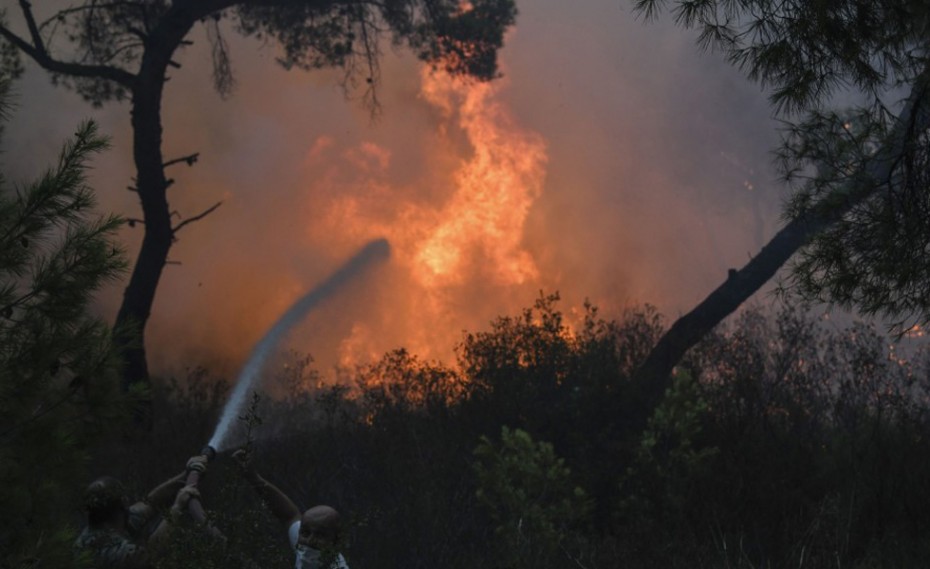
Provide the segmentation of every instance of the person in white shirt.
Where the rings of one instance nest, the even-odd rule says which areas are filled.
[[[289,540],[296,553],[295,569],[349,569],[346,561],[338,549],[341,538],[341,521],[339,513],[331,506],[319,505],[310,508],[302,514],[290,499],[278,488],[260,476],[251,463],[250,458],[244,450],[238,450],[233,455],[246,479],[266,504],[271,512],[287,529]]]

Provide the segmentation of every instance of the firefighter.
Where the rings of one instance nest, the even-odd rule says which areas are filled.
[[[149,566],[149,551],[164,542],[170,530],[169,520],[159,518],[158,514],[170,505],[169,517],[178,520],[186,514],[190,500],[200,498],[196,488],[185,485],[186,476],[190,471],[206,472],[207,456],[195,456],[189,460],[185,471],[167,480],[149,492],[144,500],[132,504],[124,487],[120,481],[110,476],[101,477],[91,483],[85,492],[84,509],[87,516],[87,525],[75,542],[75,551],[88,553],[93,561],[93,566],[102,569],[133,569]]]
[[[260,476],[251,463],[250,456],[243,450],[238,450],[232,455],[240,467],[240,471],[255,491],[263,500],[273,515],[286,527],[289,541],[296,554],[295,569],[349,569],[346,561],[338,550],[342,539],[342,526],[339,513],[332,507],[324,505],[317,505],[301,513],[291,500],[278,488]]]

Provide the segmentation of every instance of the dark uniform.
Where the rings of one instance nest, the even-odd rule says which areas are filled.
[[[85,494],[85,509],[88,515],[88,524],[75,541],[74,546],[76,553],[90,555],[94,567],[100,569],[135,569],[145,566],[144,544],[152,532],[152,524],[157,516],[154,508],[144,502],[139,502],[129,507],[128,498],[121,483],[112,477],[103,477],[91,483]]]

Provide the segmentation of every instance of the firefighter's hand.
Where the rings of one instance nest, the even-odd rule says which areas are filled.
[[[205,473],[207,469],[208,457],[205,455],[198,455],[190,458],[187,462],[186,467],[186,471],[189,472],[195,471],[201,474]]]
[[[184,486],[177,494],[173,505],[170,510],[170,516],[173,521],[177,522],[184,514],[188,509],[190,501],[194,499],[200,499],[200,494],[196,487],[190,486]]]
[[[240,449],[233,452],[232,456],[240,468],[245,472],[252,470],[251,459],[251,455],[244,449]]]
[[[200,500],[200,494],[197,488],[193,486],[184,486],[177,494],[175,500],[174,505],[182,509],[186,509],[191,500],[196,499]]]
[[[251,462],[251,455],[244,449],[240,449],[235,451],[232,456],[238,465],[242,474],[248,479],[252,480],[258,477],[258,475]]]

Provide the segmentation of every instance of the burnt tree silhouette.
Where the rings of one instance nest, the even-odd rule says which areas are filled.
[[[125,360],[124,385],[149,379],[143,334],[172,244],[183,227],[215,211],[219,203],[173,226],[166,190],[174,182],[165,175],[167,166],[183,162],[193,164],[197,154],[166,161],[162,154],[161,106],[169,69],[181,67],[172,59],[177,51],[192,42],[186,39],[196,24],[205,26],[212,49],[214,86],[221,95],[228,95],[234,86],[227,46],[219,24],[229,20],[240,34],[278,42],[284,54],[278,60],[285,68],[314,69],[339,66],[345,70],[345,88],[362,87],[365,102],[376,109],[381,39],[388,35],[395,44],[405,43],[419,58],[451,73],[488,81],[498,75],[496,53],[502,44],[504,31],[515,21],[516,9],[512,0],[476,0],[464,6],[457,0],[118,0],[114,1],[84,0],[39,22],[28,0],[17,1],[28,35],[17,34],[7,21],[5,13],[0,13],[0,30],[4,59],[9,64],[11,47],[52,74],[53,81],[71,88],[96,107],[113,100],[130,99],[136,177],[134,190],[138,193],[143,215],[138,221],[144,224],[144,236],[116,321],[117,328],[129,331],[120,338]]]
[[[693,309],[681,317],[663,334],[636,373],[637,378],[647,383],[647,398],[650,405],[655,405],[670,385],[671,371],[682,359],[686,352],[770,280],[796,253],[864,200],[877,192],[888,179],[892,178],[913,132],[930,128],[930,111],[927,100],[928,83],[925,77],[914,88],[906,106],[898,118],[898,127],[893,138],[859,171],[844,192],[837,192],[830,201],[790,221],[741,269],[731,271],[727,279]]]
[[[929,202],[925,184],[930,173],[930,54],[927,30],[930,25],[930,7],[914,0],[891,0],[868,3],[846,0],[829,5],[808,0],[727,2],[722,0],[695,2],[680,0],[673,7],[678,23],[700,30],[699,45],[719,50],[752,79],[769,88],[776,113],[804,119],[788,125],[779,156],[786,181],[797,183],[787,209],[785,226],[741,270],[731,270],[727,279],[694,309],[677,320],[661,338],[635,374],[645,384],[645,404],[654,407],[670,384],[670,374],[688,350],[774,276],[793,257],[797,258],[787,283],[805,297],[899,319],[896,325],[902,331],[907,318],[923,322],[930,320],[930,291],[925,284],[930,273],[923,246],[930,241],[930,226],[924,213]],[[862,96],[863,106],[836,111],[828,110],[832,95],[842,89]],[[653,18],[665,3],[654,0],[635,0],[637,11]]]

